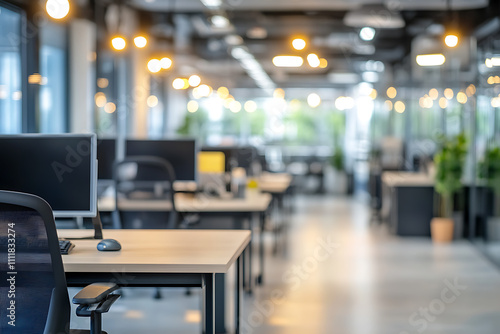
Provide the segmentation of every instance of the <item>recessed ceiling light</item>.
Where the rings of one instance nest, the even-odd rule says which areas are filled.
[[[362,40],[366,41],[370,41],[374,39],[375,35],[375,29],[374,29],[370,27],[363,27],[360,31],[359,35]]]
[[[213,25],[214,26],[218,28],[223,28],[228,27],[230,23],[228,19],[225,17],[221,15],[215,15],[211,17],[211,22]]]
[[[208,8],[217,8],[221,6],[222,4],[222,0],[201,0],[202,3]]]
[[[444,64],[446,60],[445,56],[442,54],[428,54],[424,55],[417,55],[416,60],[417,64],[420,66],[439,66]]]
[[[303,50],[306,46],[306,41],[304,39],[300,38],[297,38],[292,41],[292,46],[297,50]]]
[[[266,38],[268,34],[266,29],[262,27],[253,27],[247,31],[247,35],[249,38],[256,39],[264,39]]]
[[[231,35],[227,35],[224,39],[227,44],[232,45],[239,45],[243,44],[243,39],[242,37],[238,35],[233,34]]]
[[[450,34],[445,37],[445,44],[449,47],[454,47],[458,45],[458,43],[459,39],[457,35],[453,34]]]
[[[273,64],[277,67],[301,67],[304,61],[302,57],[298,56],[287,56],[283,55],[285,56],[277,56],[273,58]]]

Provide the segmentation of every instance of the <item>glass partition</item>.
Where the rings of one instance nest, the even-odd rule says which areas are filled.
[[[21,35],[21,22],[22,14],[9,9],[0,5],[0,104],[0,132],[5,134],[18,133],[22,132],[22,101],[23,97],[22,86],[22,74],[21,65],[22,59],[21,44],[22,40]]]

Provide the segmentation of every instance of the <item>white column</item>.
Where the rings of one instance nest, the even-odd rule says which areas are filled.
[[[95,75],[95,65],[96,27],[94,23],[83,19],[75,19],[70,22],[69,37],[69,50],[70,54],[69,63],[70,105],[70,132],[77,133],[85,133],[94,131],[94,106],[95,84],[96,80]]]

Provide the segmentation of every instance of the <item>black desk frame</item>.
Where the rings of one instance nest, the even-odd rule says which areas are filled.
[[[113,282],[117,284],[121,287],[184,287],[188,288],[197,287],[203,289],[203,334],[214,334],[219,332],[216,328],[216,317],[225,310],[221,309],[216,297],[219,293],[216,283],[216,276],[224,274],[206,273],[154,273],[112,272],[85,273],[83,272],[66,272],[67,283],[69,287],[80,287],[97,282]],[[235,333],[239,334],[240,330],[242,279],[242,258],[243,252],[237,259],[235,265],[236,270],[235,309]]]

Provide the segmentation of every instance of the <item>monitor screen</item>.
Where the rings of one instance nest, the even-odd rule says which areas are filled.
[[[95,135],[74,135],[70,134],[56,135],[24,134],[26,135],[0,135],[0,189],[34,194],[46,200],[52,208],[55,217],[95,217],[97,212],[96,184],[97,180],[96,139]]]
[[[113,180],[113,165],[116,158],[116,139],[97,139],[97,149],[98,171],[98,180]]]
[[[248,170],[250,167],[253,161],[257,160],[258,158],[257,150],[253,147],[249,146],[243,146],[239,147],[235,146],[206,146],[201,148],[203,152],[212,152],[216,151],[224,153],[226,162],[226,172],[230,171],[236,167],[242,167]]]
[[[170,162],[174,168],[176,180],[183,181],[196,181],[197,162],[196,159],[197,154],[196,141],[193,139],[189,140],[127,140],[126,147],[126,156],[154,156],[162,158]]]

